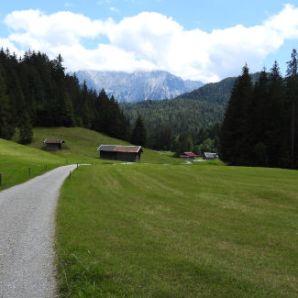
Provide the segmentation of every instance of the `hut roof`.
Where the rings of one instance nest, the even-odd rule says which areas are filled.
[[[183,152],[183,155],[187,157],[194,158],[198,156],[198,155],[192,152]]]
[[[132,153],[138,153],[143,151],[142,147],[140,146],[134,146],[116,145],[100,145],[98,149],[98,151],[111,152],[115,152]]]
[[[205,158],[208,158],[213,159],[218,157],[217,153],[213,152],[204,152],[203,154]]]
[[[46,144],[61,144],[65,143],[65,141],[61,139],[45,139],[44,142]]]

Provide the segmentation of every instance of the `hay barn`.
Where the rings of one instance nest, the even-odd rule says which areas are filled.
[[[60,139],[45,139],[44,142],[43,142],[46,149],[47,150],[52,151],[61,150],[62,148],[62,144],[66,143],[65,142],[64,140]]]
[[[143,152],[143,148],[140,146],[135,146],[115,145],[100,145],[98,149],[101,160],[102,159],[116,160],[132,162],[139,161],[141,157],[141,153]]]

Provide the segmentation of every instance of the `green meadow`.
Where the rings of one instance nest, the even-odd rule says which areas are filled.
[[[85,163],[91,165],[81,166],[66,181],[62,189],[57,211],[56,243],[59,293],[60,297],[298,297],[298,291],[298,209],[298,172],[289,170],[224,166],[219,162],[196,162],[189,164],[172,157],[170,153],[145,149],[141,163],[125,163],[99,160],[96,149],[101,144],[126,143],[83,128],[39,128],[34,130],[34,142],[28,147],[0,139],[0,172],[4,173],[4,184],[1,189],[17,184],[57,166],[72,163]],[[46,152],[43,148],[42,139],[51,137],[63,138],[66,142],[64,149],[58,152]],[[29,177],[28,168],[32,171]]]
[[[193,165],[135,164],[109,164],[80,167],[64,185],[57,214],[57,244],[60,293],[62,297],[298,297],[298,271],[298,215],[298,173],[294,171],[256,168],[239,168],[200,164]]]

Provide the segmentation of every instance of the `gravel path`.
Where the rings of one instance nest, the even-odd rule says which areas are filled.
[[[55,297],[55,270],[54,259],[55,257],[53,244],[54,242],[54,233],[55,211],[59,190],[65,179],[76,166],[72,165],[58,168],[35,178],[25,183],[0,192],[0,298],[42,298],[46,297],[51,298]]]

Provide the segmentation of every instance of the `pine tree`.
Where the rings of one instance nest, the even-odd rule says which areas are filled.
[[[21,115],[19,125],[19,143],[24,144],[28,144],[32,142],[33,134],[31,121],[29,116],[27,112],[26,111]]]
[[[268,111],[269,95],[269,79],[265,68],[260,74],[259,78],[254,87],[253,97],[252,101],[252,105],[250,111],[250,116],[249,139],[249,145],[251,148],[251,152],[250,156],[251,164],[264,166],[268,165],[267,148],[265,144],[266,142],[265,137],[269,119]]]
[[[279,67],[276,60],[270,72],[269,81],[269,99],[266,111],[265,111],[267,116],[266,119],[267,125],[265,131],[266,131],[265,140],[268,154],[268,158],[269,166],[281,166],[281,162],[283,154],[284,133],[283,132],[284,124],[285,98],[284,85],[283,80],[280,74]]]
[[[132,132],[131,141],[132,144],[143,146],[146,144],[146,132],[143,121],[141,117],[142,116],[138,116],[137,120],[136,120],[134,128]]]
[[[288,135],[288,139],[287,143],[288,145],[290,158],[289,163],[292,167],[298,167],[298,107],[298,75],[297,71],[298,67],[297,52],[294,48],[291,54],[291,60],[287,62],[288,67],[287,68],[287,76],[286,80],[287,90],[287,111],[288,119],[290,119],[290,123],[288,123],[289,131],[286,135]]]
[[[225,161],[231,164],[248,164],[250,148],[247,145],[247,134],[249,130],[248,112],[251,104],[253,88],[251,79],[247,65],[243,67],[242,75],[237,80],[234,86],[222,126],[220,152],[221,158]]]
[[[15,130],[12,119],[12,112],[10,103],[10,99],[7,93],[6,88],[5,82],[3,77],[1,67],[0,70],[0,138],[9,139],[11,138],[14,133]]]
[[[81,107],[80,109],[82,122],[84,127],[89,128],[91,127],[91,111],[89,103],[89,91],[85,82],[84,82],[81,93],[81,100],[80,98],[81,103]]]
[[[74,111],[72,102],[67,92],[65,92],[65,93],[62,99],[61,98],[60,109],[60,114],[62,125],[66,127],[70,127],[74,126],[75,122],[74,117]]]

